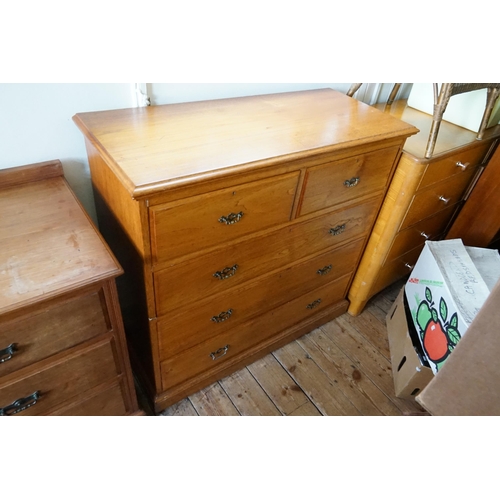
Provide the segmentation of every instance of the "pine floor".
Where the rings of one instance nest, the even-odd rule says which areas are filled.
[[[403,285],[401,281],[373,297],[361,315],[355,318],[346,314],[321,327],[234,374],[187,398],[163,412],[162,416],[379,416],[395,416],[422,414],[423,410],[415,403],[395,398],[385,320],[388,311]]]

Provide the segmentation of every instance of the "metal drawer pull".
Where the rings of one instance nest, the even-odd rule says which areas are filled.
[[[0,363],[3,363],[11,359],[13,355],[17,350],[17,344],[13,343],[9,345],[9,346],[2,350],[0,350]]]
[[[346,224],[343,224],[331,229],[329,232],[331,235],[336,236],[340,235],[341,234],[345,231],[346,227]]]
[[[225,280],[230,278],[234,276],[239,266],[236,263],[234,266],[226,268],[213,274],[214,277],[220,280]]]
[[[344,184],[347,188],[351,188],[356,186],[359,184],[360,180],[359,176],[345,181]]]
[[[314,309],[321,304],[322,300],[321,299],[317,299],[317,300],[307,306],[307,309],[311,309],[310,310]]]
[[[318,274],[322,276],[327,275],[332,269],[332,265],[329,265],[323,268],[318,270],[317,273]]]
[[[445,198],[444,196],[440,196],[439,199],[441,201],[445,204],[448,204],[450,202],[450,198]]]
[[[428,240],[430,239],[430,235],[428,235],[424,232],[421,232],[421,236],[425,239]]]
[[[230,347],[229,345],[224,346],[226,347],[221,348],[216,351],[211,353],[210,356],[214,361],[226,355]]]
[[[227,216],[222,216],[219,220],[219,222],[228,225],[232,225],[238,223],[242,218],[244,214],[243,212],[237,213],[239,214],[232,213]]]
[[[223,312],[218,315],[211,318],[211,321],[217,323],[221,323],[226,321],[230,319],[233,313],[233,310],[231,309],[226,312]]]
[[[460,168],[465,171],[470,165],[470,163],[463,163],[459,161],[459,162],[456,163],[456,166]]]
[[[31,395],[24,398],[20,398],[11,404],[3,408],[0,408],[0,416],[9,416],[14,415],[23,411],[36,404],[40,397],[40,391],[36,391]]]
[[[409,269],[409,270],[413,270],[414,266],[409,264],[410,263],[405,263],[405,267]]]

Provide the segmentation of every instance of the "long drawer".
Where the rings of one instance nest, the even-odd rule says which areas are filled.
[[[236,327],[250,318],[291,300],[299,295],[322,286],[337,279],[354,268],[363,248],[364,240],[358,240],[335,250],[289,267],[255,282],[248,286],[235,289],[218,297],[207,299],[203,303],[191,302],[187,308],[175,315],[169,315],[161,318],[158,323],[158,334],[160,353],[160,358],[164,359],[212,337]],[[190,300],[187,294],[186,301]]]
[[[208,375],[222,368],[224,364],[230,364],[234,357],[285,329],[301,322],[323,310],[337,303],[345,297],[347,287],[352,275],[348,275],[326,286],[308,293],[296,299],[257,317],[241,326],[214,337],[162,362],[161,367],[163,390],[167,390],[202,373]]]
[[[399,147],[392,147],[312,167],[307,170],[304,193],[299,212],[300,216],[331,207],[337,204],[360,198],[383,190],[389,181],[389,175],[399,151]]]
[[[4,376],[78,344],[98,335],[103,334],[111,330],[110,322],[103,295],[102,289],[92,293],[76,297],[65,303],[59,303],[55,306],[50,305],[36,314],[27,316],[0,325],[0,361],[0,376]]]
[[[189,260],[154,273],[155,295],[157,299],[157,317],[184,308],[187,300],[195,302],[202,298],[224,292],[311,255],[339,247],[344,244],[366,235],[374,219],[378,200],[374,200],[339,212],[335,212],[301,223],[294,224],[261,237],[235,244],[195,259]]]
[[[154,206],[150,208],[150,216],[153,262],[163,262],[207,248],[230,242],[237,238],[290,220],[300,172],[294,172],[289,174],[230,188],[169,204]]]
[[[117,376],[117,368],[113,350],[112,341],[108,338],[100,341],[84,348],[76,348],[70,353],[40,371],[30,373],[15,379],[0,384],[0,413],[11,415],[36,415],[45,414],[58,405],[77,397],[89,390]]]

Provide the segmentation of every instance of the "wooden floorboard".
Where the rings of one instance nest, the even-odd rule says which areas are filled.
[[[397,416],[423,413],[422,409],[416,403],[398,398],[394,395],[394,390],[385,320],[387,314],[404,283],[398,282],[373,298],[359,317],[352,317],[346,314],[319,328],[258,361],[191,396],[164,411],[162,416]]]

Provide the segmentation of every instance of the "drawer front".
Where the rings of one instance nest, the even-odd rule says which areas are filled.
[[[389,262],[418,246],[422,246],[426,240],[437,240],[442,236],[455,212],[459,208],[460,204],[456,204],[449,207],[428,218],[423,220],[401,232],[395,238],[392,247],[386,259]]]
[[[393,147],[313,167],[307,170],[304,192],[299,214],[306,215],[350,200],[354,200],[383,190],[389,182],[389,176],[400,148]]]
[[[419,188],[420,189],[441,181],[460,173],[467,169],[475,170],[482,162],[491,146],[491,142],[479,144],[475,147],[459,152],[450,157],[440,160],[435,161],[429,160],[429,164],[424,175]]]
[[[258,317],[236,329],[217,336],[169,359],[164,361],[161,365],[163,390],[167,390],[202,373],[209,375],[216,372],[232,361],[235,356],[290,327],[341,301],[345,296],[351,275],[344,277],[337,281],[303,296],[280,307]]]
[[[415,195],[407,214],[401,226],[400,230],[405,229],[428,217],[461,201],[476,172],[476,169],[468,169],[464,172],[454,176],[438,184],[435,184],[424,190],[420,191]]]
[[[53,305],[35,314],[0,325],[0,350],[4,361],[0,363],[0,376],[6,375],[85,341],[93,337],[110,331],[111,327],[102,289],[93,293],[75,298],[65,303]],[[13,344],[13,348],[7,349]]]
[[[210,295],[221,293],[313,254],[329,250],[366,235],[372,224],[378,207],[378,201],[373,201],[342,211],[328,214],[305,223],[295,224],[249,242],[245,241],[213,252],[195,259],[181,263],[154,274],[155,292],[157,299],[157,316],[185,307],[186,297],[194,301]],[[218,273],[226,279],[213,276]]]
[[[16,410],[9,408],[15,401],[26,400],[18,405],[18,409],[26,408],[15,414],[20,415],[34,415],[47,414],[53,408],[72,398],[76,398],[85,392],[117,376],[117,370],[111,342],[108,338],[84,349],[74,349],[70,354],[42,370],[12,382],[0,384],[0,406],[8,415]],[[34,405],[28,406],[35,401],[33,395],[38,392],[40,396]]]
[[[125,406],[121,387],[118,382],[110,388],[95,393],[87,399],[63,408],[61,408],[51,413],[50,416],[123,416],[127,414]]]
[[[233,329],[253,316],[259,315],[310,290],[318,288],[354,270],[363,248],[364,240],[358,240],[339,249],[292,266],[243,288],[238,288],[215,298],[206,300],[201,304],[195,301],[181,312],[160,319],[158,325],[158,334],[161,360],[173,355],[207,339]]]
[[[237,238],[290,220],[299,176],[299,171],[286,175],[231,188],[199,196],[171,204],[155,206],[150,209],[153,261],[163,262],[207,248],[231,242]]]

